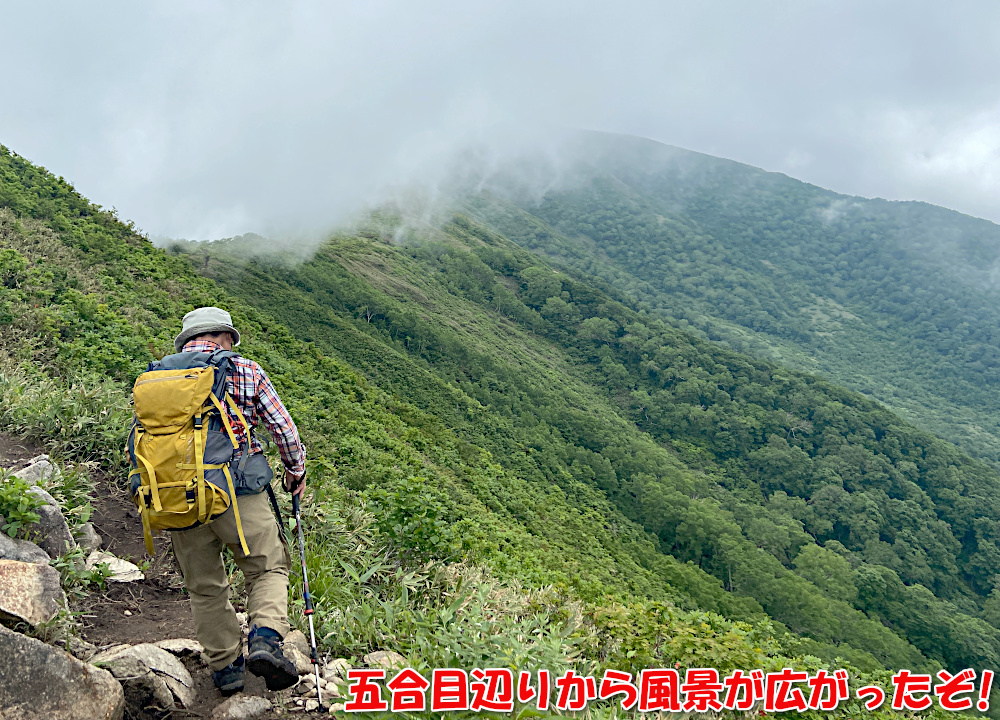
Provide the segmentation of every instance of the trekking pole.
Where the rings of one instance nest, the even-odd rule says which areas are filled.
[[[305,607],[304,613],[308,619],[311,647],[311,659],[314,669],[316,681],[317,700],[321,711],[323,710],[318,657],[313,618],[314,610],[309,588],[306,564],[305,549],[300,510],[299,496],[296,494],[292,496],[293,509],[295,517],[301,561],[303,592]]]

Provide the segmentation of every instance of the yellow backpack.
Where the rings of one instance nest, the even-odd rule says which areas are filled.
[[[129,476],[132,495],[140,513],[147,552],[153,554],[152,530],[182,530],[209,523],[233,506],[240,543],[245,556],[249,554],[241,523],[234,480],[233,455],[240,447],[223,407],[227,403],[249,434],[245,418],[228,393],[226,380],[236,353],[220,350],[211,353],[191,352],[174,354],[153,362],[134,384],[133,395],[135,413],[128,441],[128,453],[132,469]]]

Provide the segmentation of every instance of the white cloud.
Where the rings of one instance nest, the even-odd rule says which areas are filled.
[[[340,3],[190,2],[17,3],[0,1],[5,34],[0,54],[6,72],[0,115],[0,142],[74,181],[79,190],[154,234],[194,237],[245,232],[299,232],[327,227],[391,186],[418,175],[439,183],[448,158],[471,142],[489,140],[488,148],[523,147],[523,137],[555,127],[577,127],[635,134],[781,171],[842,192],[926,200],[1000,220],[997,207],[995,98],[1000,96],[1000,5],[969,1],[958,14],[950,4],[918,2],[903,5],[846,0],[800,3],[728,0],[706,3],[625,0],[615,3],[516,0]]]

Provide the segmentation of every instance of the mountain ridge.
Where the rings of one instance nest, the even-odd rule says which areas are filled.
[[[549,192],[542,200],[514,202],[532,221],[511,216],[503,196],[479,195],[466,200],[467,210],[481,221],[504,232],[521,245],[611,282],[638,302],[659,310],[662,317],[714,340],[809,371],[823,373],[890,406],[910,419],[994,462],[1000,457],[1000,405],[980,389],[997,385],[1000,342],[993,281],[1000,263],[1000,228],[993,223],[921,203],[864,199],[841,195],[796,180],[731,161],[707,160],[698,171],[699,157],[670,149],[665,158],[684,157],[681,176],[669,168],[648,176],[624,163],[626,173],[592,171],[574,188]],[[822,306],[830,302],[851,314],[831,323]],[[861,374],[851,352],[865,357]]]

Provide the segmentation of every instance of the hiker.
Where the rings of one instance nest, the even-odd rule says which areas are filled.
[[[305,450],[294,423],[263,369],[255,362],[230,351],[241,342],[229,313],[216,307],[201,307],[186,314],[172,354],[149,366],[165,378],[196,383],[182,368],[226,368],[224,386],[221,375],[215,375],[216,388],[205,402],[205,425],[203,449],[195,451],[203,488],[179,482],[181,509],[198,515],[197,495],[207,487],[209,494],[208,510],[203,497],[197,522],[166,527],[190,597],[197,637],[205,650],[216,686],[226,696],[244,689],[244,667],[264,679],[269,690],[285,689],[299,680],[294,664],[282,653],[281,640],[291,630],[287,619],[288,581],[291,560],[283,532],[269,506],[265,491],[274,496],[269,484],[273,475],[252,427],[260,421],[277,444],[284,467],[284,488],[300,498],[305,491]],[[167,406],[182,395],[153,380],[148,391],[161,395],[140,395],[141,375],[135,390],[138,436],[130,441],[134,470],[133,491],[142,512],[156,520],[153,500],[170,505],[170,482],[150,490],[148,474],[168,474],[138,452],[153,453],[149,440],[141,445],[142,432],[151,433],[141,425],[140,404]],[[221,551],[228,545],[245,579],[250,627],[247,658],[243,656],[241,627],[229,598],[230,588]],[[196,439],[202,425],[202,411],[197,409],[194,424],[184,426]],[[220,440],[225,446],[224,461],[215,458]],[[190,458],[186,465],[175,461],[162,465],[195,468]],[[181,410],[191,415],[190,400]]]

